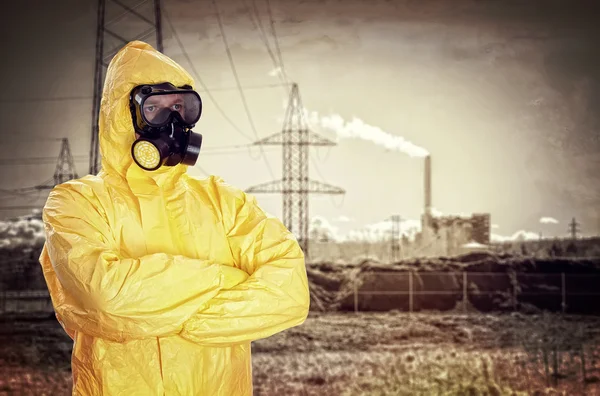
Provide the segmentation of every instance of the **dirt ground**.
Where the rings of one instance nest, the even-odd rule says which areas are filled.
[[[391,312],[387,313],[312,313],[303,325],[253,343],[253,370],[256,396],[295,395],[526,395],[600,395],[600,318],[551,315],[500,315],[412,314]],[[72,343],[55,320],[0,322],[0,395],[70,395],[70,356]]]

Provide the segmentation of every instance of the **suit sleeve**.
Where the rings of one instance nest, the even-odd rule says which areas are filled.
[[[232,253],[236,263],[250,275],[246,281],[228,290],[221,290],[184,324],[181,336],[200,345],[228,345],[248,342],[268,337],[289,328],[302,324],[308,316],[310,299],[304,255],[296,239],[280,220],[265,213],[257,204],[254,198],[230,187],[226,187],[221,193],[223,222],[226,228]]]
[[[98,337],[119,342],[150,337],[174,335],[180,332],[184,324],[198,308],[218,295],[220,290],[237,285],[248,278],[248,274],[237,268],[208,261],[161,253],[151,254],[136,258],[124,257],[120,253],[116,241],[99,205],[91,200],[89,194],[84,194],[72,188],[58,186],[51,192],[43,212],[46,236],[44,273],[57,317],[65,328]]]

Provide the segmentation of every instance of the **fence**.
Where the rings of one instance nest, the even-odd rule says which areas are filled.
[[[429,272],[407,271],[403,272],[364,272],[354,280],[354,312],[360,312],[360,296],[369,296],[361,301],[366,306],[376,307],[380,310],[397,309],[404,306],[409,313],[432,307],[444,310],[459,304],[463,311],[467,312],[469,305],[494,305],[498,308],[517,310],[521,307],[536,307],[565,313],[570,310],[580,312],[586,310],[584,305],[600,307],[600,273],[527,273],[509,272],[505,273],[495,272]]]
[[[410,313],[428,309],[447,310],[455,308],[457,303],[464,312],[468,312],[469,306],[474,306],[477,310],[484,311],[494,308],[508,309],[516,311],[528,305],[555,311],[600,314],[600,274],[570,273],[534,273],[464,272],[427,272],[409,271],[405,272],[364,272],[354,280],[354,311],[369,310],[388,310],[403,308]],[[9,291],[0,292],[0,314],[34,314],[53,315],[53,309],[48,290],[37,290]],[[365,296],[362,300],[362,310],[360,296]]]
[[[49,293],[47,290],[24,290],[20,291],[6,291],[0,292],[0,315],[5,316],[34,316],[53,317],[54,311]]]

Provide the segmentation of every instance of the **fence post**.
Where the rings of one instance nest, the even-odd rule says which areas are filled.
[[[563,271],[561,274],[561,280],[562,300],[562,313],[564,314],[566,311],[566,279],[565,274]]]
[[[518,284],[518,272],[515,271],[514,273],[513,290],[513,310],[516,311],[517,311],[518,301],[518,290],[517,292]]]
[[[409,315],[412,314],[413,310],[413,271],[411,270],[409,270]]]
[[[358,277],[355,277],[354,280],[354,309],[355,313],[358,313],[358,288],[357,281]]]
[[[467,300],[468,302],[467,293],[467,272],[465,271],[463,271],[463,312],[467,313]]]

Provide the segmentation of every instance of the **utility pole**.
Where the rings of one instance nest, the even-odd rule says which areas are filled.
[[[94,77],[94,88],[89,173],[94,175],[98,173],[101,167],[99,150],[98,131],[99,113],[105,75],[105,71],[110,61],[122,47],[131,41],[138,40],[145,40],[151,36],[155,37],[157,51],[163,52],[161,14],[160,0],[143,0],[130,7],[119,0],[98,0],[96,48],[95,72]]]
[[[572,239],[576,239],[577,238],[577,234],[581,231],[578,228],[580,225],[573,216],[571,223],[569,225],[569,232],[571,233],[571,237]]]
[[[283,221],[285,225],[296,237],[304,253],[305,257],[309,257],[309,216],[308,197],[309,193],[332,194],[345,194],[344,189],[309,179],[309,146],[333,146],[335,143],[309,130],[304,117],[302,104],[297,84],[293,83],[282,132],[270,136],[255,142],[254,145],[283,145],[283,179],[272,181],[248,188],[245,192],[252,193],[283,193]]]
[[[402,218],[398,215],[394,215],[390,218],[392,222],[391,239],[391,258],[392,262],[397,262],[400,257],[400,250],[401,224]]]

